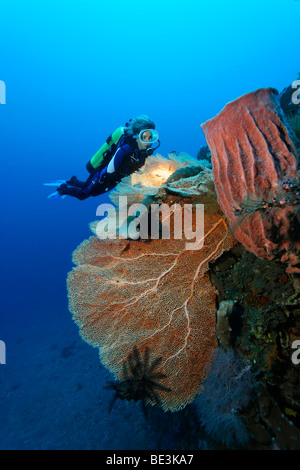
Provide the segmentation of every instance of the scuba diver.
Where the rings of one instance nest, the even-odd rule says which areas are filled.
[[[46,183],[47,186],[58,186],[55,193],[50,194],[47,198],[63,198],[67,195],[83,200],[91,196],[97,196],[112,189],[125,177],[136,171],[144,165],[146,158],[154,152],[160,144],[154,122],[147,115],[141,115],[129,121],[124,127],[120,127],[112,134],[108,138],[105,143],[91,159],[87,164],[86,167],[90,174],[88,178],[85,182],[79,181],[76,176],[72,176],[68,181],[61,180],[51,183]],[[156,148],[152,148],[152,145],[157,142]]]

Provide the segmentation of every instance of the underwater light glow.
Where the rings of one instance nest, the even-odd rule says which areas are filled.
[[[158,168],[152,171],[152,175],[156,180],[156,178],[160,180],[161,183],[164,183],[169,177],[173,172],[170,168],[166,168],[160,165]]]
[[[139,183],[143,186],[152,187],[159,187],[166,182],[169,177],[178,167],[173,164],[167,160],[162,162],[160,160],[158,164],[153,164],[148,167],[146,165],[142,173],[143,174],[136,173],[131,175],[131,181],[132,185]]]

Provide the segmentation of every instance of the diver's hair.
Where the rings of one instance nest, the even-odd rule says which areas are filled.
[[[126,129],[126,131],[127,135],[131,135],[131,136],[139,134],[142,130],[147,129],[155,129],[155,123],[146,115],[141,115],[130,120]]]

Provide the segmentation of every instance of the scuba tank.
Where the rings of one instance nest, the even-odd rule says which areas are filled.
[[[86,166],[89,173],[93,173],[95,170],[101,166],[104,160],[107,155],[112,153],[112,148],[117,145],[120,139],[125,133],[125,127],[119,127],[108,137],[106,141],[102,146],[93,156],[89,161]]]

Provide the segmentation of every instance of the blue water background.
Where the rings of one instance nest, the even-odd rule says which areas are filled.
[[[165,156],[172,150],[183,151],[195,156],[205,141],[200,125],[218,113],[229,101],[260,87],[275,87],[280,91],[296,79],[299,69],[299,24],[300,2],[293,0],[239,1],[153,0],[149,2],[129,1],[15,1],[3,0],[0,5],[0,79],[6,83],[6,104],[0,106],[1,197],[0,273],[1,307],[0,339],[6,342],[7,365],[0,365],[2,415],[0,432],[4,448],[45,448],[58,447],[50,423],[48,434],[32,433],[33,422],[22,416],[35,408],[37,401],[43,407],[45,375],[51,374],[52,362],[63,347],[62,331],[70,331],[77,338],[78,332],[67,309],[66,276],[72,267],[71,252],[90,234],[88,223],[95,219],[97,205],[108,200],[106,195],[80,202],[76,199],[47,200],[50,189],[41,184],[54,179],[64,179],[74,174],[83,179],[88,176],[85,165],[114,129],[136,115],[146,113],[154,120],[161,139],[160,153]],[[56,410],[55,428],[63,427],[67,405],[64,394]],[[64,382],[57,382],[56,394],[62,393],[71,374],[62,360],[59,370]],[[98,436],[99,448],[128,445],[120,443],[109,444],[109,432],[116,433],[112,423],[107,426],[105,442]],[[86,441],[60,441],[63,448],[96,446],[85,436]],[[52,346],[53,356],[47,355],[47,348],[39,360],[39,376],[32,364],[46,343]],[[32,419],[44,421],[51,418],[51,405],[45,417],[37,410]],[[84,396],[76,404],[78,413],[85,407]],[[86,345],[85,353],[96,355],[95,350]],[[68,419],[72,426],[72,413]]]

